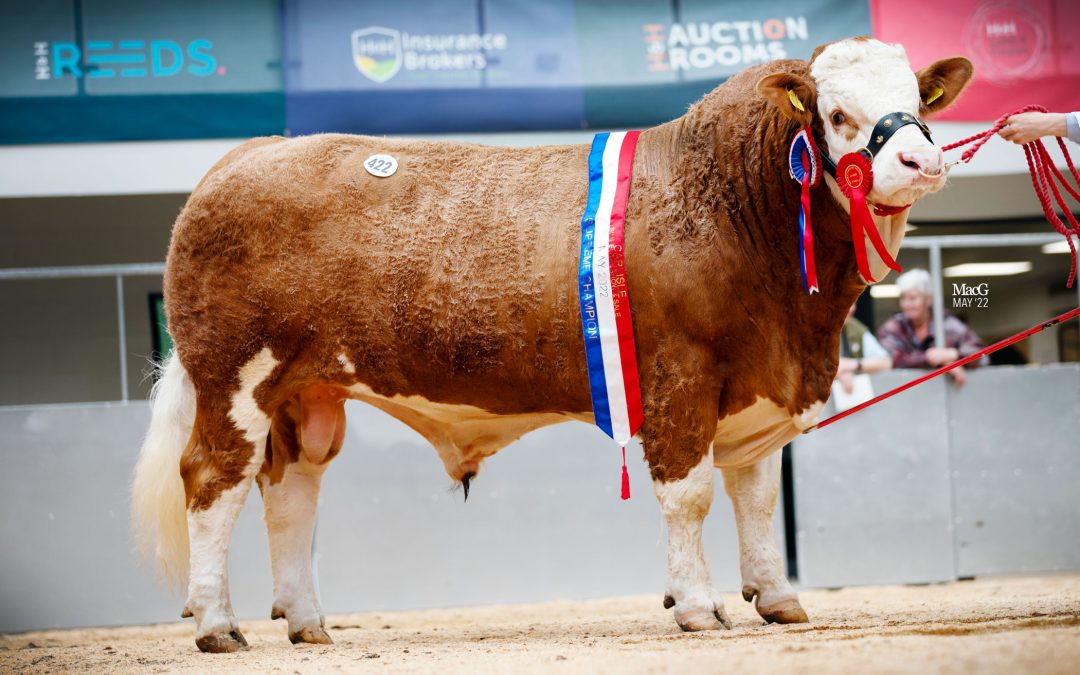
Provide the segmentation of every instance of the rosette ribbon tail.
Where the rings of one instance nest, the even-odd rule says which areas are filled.
[[[836,165],[836,180],[843,194],[848,198],[853,242],[859,272],[869,284],[878,281],[871,275],[865,243],[865,236],[869,238],[876,252],[890,269],[900,271],[900,267],[885,246],[871,214],[867,200],[873,185],[873,171],[868,151],[864,150],[845,154]]]
[[[861,201],[861,210],[865,213],[864,226],[866,232],[875,250],[884,263],[891,269],[900,273],[902,269],[890,253],[884,243],[871,215],[865,200]]]
[[[807,126],[802,128],[793,138],[788,155],[789,175],[800,184],[800,207],[798,219],[799,233],[799,251],[800,269],[805,288],[809,295],[820,292],[815,263],[811,217],[811,190],[820,183],[822,173],[821,156],[814,142],[811,128]]]
[[[849,207],[853,241],[857,264],[861,276],[869,283],[874,283],[878,281],[871,275],[864,239],[868,231],[876,229],[865,200],[865,196],[860,190],[851,190],[849,197]]]
[[[800,259],[804,285],[810,295],[820,291],[816,270],[813,243],[813,237],[810,202],[811,172],[805,170],[801,182],[800,213],[799,217],[800,233]],[[805,166],[810,167],[809,155],[804,150],[803,161]]]

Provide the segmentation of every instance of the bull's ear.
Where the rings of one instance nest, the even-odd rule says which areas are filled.
[[[937,61],[916,73],[921,97],[921,115],[926,116],[942,111],[950,105],[962,91],[973,76],[974,69],[972,63],[965,57],[952,57]]]
[[[762,97],[780,109],[783,114],[790,119],[794,120],[801,126],[807,126],[812,122],[816,101],[816,88],[810,80],[800,75],[786,72],[782,72],[764,76],[757,84],[756,89]]]

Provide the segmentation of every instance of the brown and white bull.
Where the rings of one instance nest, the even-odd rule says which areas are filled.
[[[407,424],[432,442],[452,480],[468,483],[488,457],[529,431],[554,423],[592,418],[576,281],[581,218],[586,202],[588,145],[510,148],[339,135],[255,139],[228,153],[196,187],[174,227],[165,277],[168,322],[177,347],[156,389],[151,424],[135,473],[132,510],[139,531],[171,575],[188,579],[184,616],[195,616],[197,646],[207,652],[233,651],[246,645],[230,606],[226,562],[232,528],[254,479],[263,494],[274,582],[273,617],[285,617],[292,642],[330,643],[313,585],[310,554],[320,477],[343,443],[345,398],[368,402]],[[639,434],[669,532],[666,605],[685,631],[730,626],[704,557],[700,533],[713,496],[714,468],[720,468],[738,523],[743,595],[768,622],[804,622],[808,619],[784,573],[771,528],[780,472],[779,448],[816,422],[837,367],[839,334],[848,308],[867,285],[857,270],[846,200],[833,180],[814,193],[812,216],[821,293],[807,296],[800,273],[797,228],[799,186],[787,176],[787,148],[798,127],[812,123],[820,147],[834,160],[866,144],[876,121],[892,111],[924,116],[948,106],[973,74],[968,60],[953,57],[913,74],[902,48],[859,37],[820,47],[809,62],[787,59],[749,68],[712,91],[680,118],[642,133],[638,146],[626,220],[626,259],[645,418]],[[873,160],[873,203],[902,206],[943,187],[942,153],[913,125],[900,129]],[[905,229],[906,213],[874,219],[890,253],[896,255]],[[375,178],[361,164],[375,152],[393,155],[401,167],[391,177]],[[880,258],[868,249],[875,278],[887,271]]]

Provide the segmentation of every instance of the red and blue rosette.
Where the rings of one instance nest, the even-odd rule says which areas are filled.
[[[817,277],[813,246],[813,239],[810,204],[810,189],[820,184],[822,171],[820,157],[811,129],[807,126],[800,130],[793,139],[789,153],[789,173],[801,186],[799,222],[800,236],[800,265],[805,288],[810,295],[820,291]]]

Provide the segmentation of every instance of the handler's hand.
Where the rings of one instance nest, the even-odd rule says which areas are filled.
[[[997,133],[1004,139],[1020,145],[1026,144],[1044,136],[1067,136],[1067,122],[1065,113],[1026,112],[1008,117],[1006,125]]]
[[[927,362],[934,366],[943,366],[959,359],[959,353],[957,349],[953,348],[944,348],[932,347],[926,350],[926,356]]]
[[[965,383],[967,378],[965,368],[962,366],[947,372],[947,375],[951,377],[955,384],[959,387],[963,386]]]
[[[845,393],[850,395],[853,391],[854,385],[854,376],[853,371],[848,370],[848,371],[839,371],[836,379],[841,385],[842,389]]]

